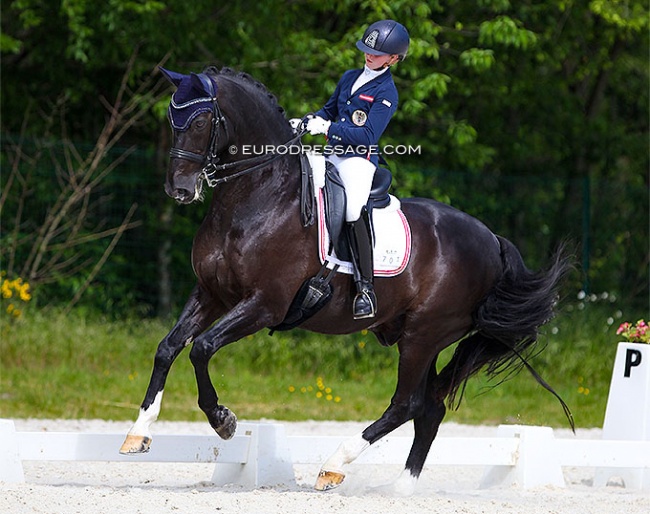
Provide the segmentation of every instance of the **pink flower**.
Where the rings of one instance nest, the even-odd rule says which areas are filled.
[[[628,322],[622,323],[616,332],[617,335],[622,335],[627,342],[640,343],[650,343],[650,328],[646,322],[642,319],[637,321],[634,325]]]
[[[616,332],[617,335],[619,335],[628,330],[629,330],[630,326],[631,326],[629,322],[625,322],[621,324]]]

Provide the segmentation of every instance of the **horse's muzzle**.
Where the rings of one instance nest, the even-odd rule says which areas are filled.
[[[179,187],[173,186],[166,182],[165,187],[165,193],[170,197],[179,203],[184,204],[189,204],[200,199],[201,197],[201,188],[200,183],[197,183],[195,187],[191,189],[184,187]]]
[[[168,171],[165,183],[165,191],[168,196],[182,204],[188,204],[202,199],[203,183],[203,179],[199,171],[181,166],[172,168]]]

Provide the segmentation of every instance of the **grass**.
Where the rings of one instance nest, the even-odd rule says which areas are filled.
[[[73,313],[65,317],[53,312],[45,313],[27,310],[21,319],[12,322],[2,317],[0,348],[0,417],[134,419],[146,389],[157,343],[172,326],[159,320],[108,321]],[[222,349],[211,361],[211,373],[221,401],[235,412],[240,419],[321,420],[365,420],[378,418],[387,406],[395,388],[398,356],[396,348],[382,348],[371,334],[363,333],[342,337],[327,337],[296,330],[271,336],[262,332]],[[571,407],[578,427],[602,426],[617,340],[615,306],[583,303],[565,307],[563,313],[549,326],[546,349],[532,361],[534,366]],[[446,420],[474,424],[522,423],[566,427],[567,423],[557,399],[545,392],[525,370],[496,388],[481,375],[470,380],[460,409],[448,413]],[[168,420],[205,420],[196,403],[196,385],[186,349],[174,365],[168,378],[161,418]]]

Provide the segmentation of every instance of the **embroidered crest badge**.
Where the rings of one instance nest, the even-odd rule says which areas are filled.
[[[353,123],[357,126],[362,126],[366,123],[367,119],[367,114],[362,110],[355,110],[352,115],[352,119]]]
[[[379,35],[379,31],[377,30],[373,30],[368,35],[364,41],[365,45],[373,49],[374,49]]]

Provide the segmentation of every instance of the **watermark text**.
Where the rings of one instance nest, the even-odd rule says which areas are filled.
[[[421,155],[421,145],[414,146],[410,145],[385,145],[380,147],[379,145],[350,145],[346,146],[338,145],[336,146],[324,145],[232,145],[227,150],[232,155],[253,156],[273,154],[274,155],[298,155],[311,153],[316,154],[321,154],[326,156],[335,155],[342,157],[351,156],[363,156],[384,154],[385,155]]]

